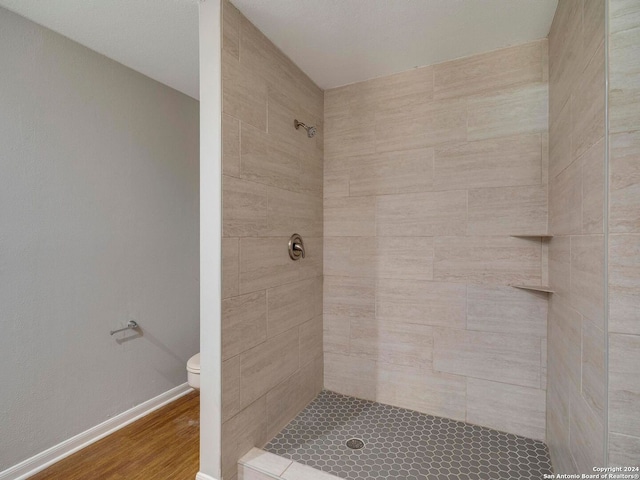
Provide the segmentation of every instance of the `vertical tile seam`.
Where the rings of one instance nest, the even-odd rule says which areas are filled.
[[[605,0],[604,24],[604,73],[605,79],[604,124],[604,147],[605,152],[604,165],[605,180],[604,185],[603,225],[604,229],[604,266],[603,270],[604,296],[604,333],[605,337],[604,352],[604,394],[603,402],[605,415],[603,417],[603,444],[604,448],[603,457],[605,466],[609,466],[609,270],[609,217],[610,169],[609,134],[610,130],[609,99],[609,41],[610,23],[609,19],[610,11],[610,0]]]

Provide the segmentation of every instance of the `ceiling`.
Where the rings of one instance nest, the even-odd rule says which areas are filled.
[[[519,44],[546,37],[559,0],[231,0],[233,4],[323,89],[331,88],[466,56]]]
[[[110,58],[194,98],[199,97],[198,0],[0,0],[0,5]]]
[[[547,36],[558,0],[231,0],[238,8],[323,89],[331,88],[439,62],[527,42]],[[198,51],[198,0],[0,0],[0,5],[32,20],[194,98],[198,98],[199,86]]]

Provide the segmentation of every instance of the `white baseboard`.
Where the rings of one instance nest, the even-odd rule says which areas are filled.
[[[198,472],[195,478],[197,480],[216,480],[215,478],[201,472]]]
[[[0,473],[0,480],[24,480],[53,464],[116,431],[161,407],[189,393],[193,389],[185,383],[168,391],[114,417],[75,436],[36,455]],[[204,476],[202,480],[209,480]]]

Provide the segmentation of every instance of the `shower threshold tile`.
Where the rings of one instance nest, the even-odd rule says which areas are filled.
[[[548,450],[543,442],[474,425],[334,393],[325,390],[276,436],[265,446],[264,450],[348,480],[475,480],[479,479],[504,480],[510,479],[537,480],[553,472]],[[364,445],[359,449],[348,448],[347,442],[352,439],[361,440]]]

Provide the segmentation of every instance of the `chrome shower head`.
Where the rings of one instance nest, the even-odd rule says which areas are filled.
[[[295,121],[294,119],[294,127],[299,130],[299,127],[303,127],[307,132],[307,134],[309,138],[313,138],[316,134],[318,129],[314,126],[308,126],[304,123],[300,122],[296,119]]]

